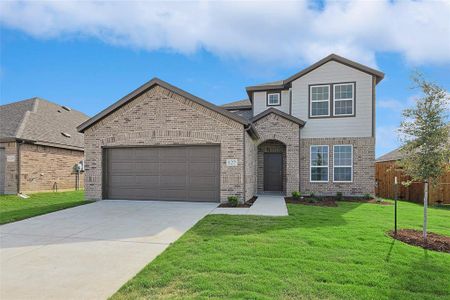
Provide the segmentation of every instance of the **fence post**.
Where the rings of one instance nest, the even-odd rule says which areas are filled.
[[[397,235],[397,196],[398,198],[397,191],[398,187],[397,176],[395,176],[394,181],[394,198],[395,202],[394,211],[394,224],[395,222],[394,233],[396,237]]]

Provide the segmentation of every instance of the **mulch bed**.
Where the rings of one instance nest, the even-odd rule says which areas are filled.
[[[410,245],[418,246],[427,249],[442,252],[450,253],[450,237],[434,233],[429,232],[427,235],[427,243],[423,239],[423,232],[418,230],[406,229],[402,229],[397,231],[397,236],[394,235],[394,231],[389,231],[388,234],[395,239],[399,240]]]
[[[253,197],[247,201],[243,203],[239,203],[237,206],[233,206],[228,203],[222,203],[218,206],[221,208],[247,208],[251,207],[256,200],[258,198],[255,196]]]
[[[314,198],[318,200],[317,201],[313,201],[308,197],[304,197],[297,199],[296,199],[292,197],[285,197],[285,201],[286,203],[295,204],[300,204],[314,206],[321,206],[336,207],[337,205],[336,201],[331,197],[316,197]]]
[[[349,197],[343,197],[343,200],[340,201],[354,202],[367,203],[369,203],[383,205],[387,206],[392,205],[393,205],[393,203],[385,201],[378,201],[374,198],[369,199],[365,198]]]
[[[385,205],[392,205],[392,203],[384,201],[378,201],[372,197],[371,199],[354,197],[344,197],[340,200],[336,200],[336,197],[332,196],[328,196],[314,197],[317,201],[312,201],[310,196],[304,196],[302,198],[296,199],[292,197],[285,197],[286,203],[297,204],[309,205],[314,206],[321,206],[336,207],[338,206],[337,202],[343,201],[348,202],[370,203],[374,204]]]

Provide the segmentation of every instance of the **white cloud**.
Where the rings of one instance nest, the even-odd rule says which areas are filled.
[[[404,103],[398,100],[392,99],[383,99],[378,101],[377,102],[377,107],[381,108],[395,111],[399,111],[405,108],[405,107]]]
[[[375,52],[395,52],[401,54],[413,64],[450,63],[450,27],[448,21],[450,14],[450,1],[351,1],[327,1],[322,10],[313,9],[309,2],[271,2],[267,1],[217,2],[134,2],[91,2],[87,1],[71,2],[62,1],[28,2],[2,1],[0,5],[0,21],[3,25],[23,31],[35,37],[44,39],[85,36],[94,37],[111,44],[147,50],[164,49],[189,55],[202,48],[221,57],[242,58],[259,63],[276,62],[280,65],[298,66],[303,63],[311,63],[333,52],[375,67]]]

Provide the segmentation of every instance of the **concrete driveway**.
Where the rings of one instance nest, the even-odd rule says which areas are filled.
[[[112,200],[93,203],[13,223],[0,226],[1,239],[0,262],[0,299],[104,299],[110,296],[128,280],[158,255],[170,244],[216,207],[216,203],[196,203],[148,201],[122,201]]]

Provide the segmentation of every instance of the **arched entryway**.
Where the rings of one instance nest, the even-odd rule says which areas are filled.
[[[286,193],[286,145],[278,140],[266,140],[258,146],[257,161],[257,183],[258,193]]]

